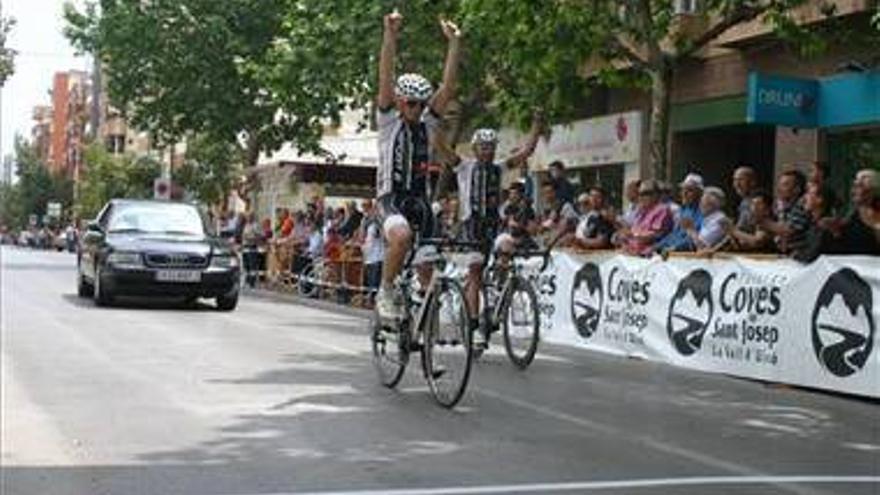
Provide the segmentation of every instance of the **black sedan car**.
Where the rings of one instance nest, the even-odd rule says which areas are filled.
[[[78,257],[78,294],[82,297],[94,297],[95,303],[100,306],[111,304],[116,296],[161,297],[181,297],[193,302],[199,298],[215,298],[219,310],[230,311],[236,307],[239,295],[240,264],[237,255],[227,242],[211,235],[198,208],[191,204],[162,201],[117,199],[110,201],[90,224],[82,237]]]

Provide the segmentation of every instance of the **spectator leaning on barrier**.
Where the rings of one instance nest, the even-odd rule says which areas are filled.
[[[634,225],[640,212],[639,199],[639,191],[641,180],[635,179],[626,184],[624,192],[625,197],[628,203],[617,220],[616,228],[628,228]]]
[[[555,239],[564,235],[574,229],[578,220],[578,214],[574,207],[571,203],[560,198],[556,194],[556,187],[553,182],[546,182],[542,185],[543,215],[540,230],[543,233],[549,235],[549,240]]]
[[[668,206],[660,202],[658,186],[655,180],[647,180],[640,183],[639,192],[640,213],[634,225],[630,228],[621,229],[618,234],[624,245],[624,251],[629,254],[646,256],[651,254],[656,242],[667,235],[672,230],[673,219]]]
[[[774,234],[777,247],[780,253],[788,255],[805,247],[807,240],[807,233],[812,222],[809,215],[804,208],[801,200],[806,188],[806,178],[803,173],[795,169],[786,169],[777,180],[776,215],[777,221],[765,219],[761,226]]]
[[[672,210],[674,225],[672,231],[658,242],[655,248],[659,251],[693,251],[696,247],[693,241],[687,232],[686,226],[690,226],[697,231],[701,230],[703,217],[700,206],[701,199],[704,187],[703,180],[700,175],[691,173],[687,175],[681,185],[681,194],[682,202],[676,213]]]
[[[857,255],[869,255],[880,256],[880,171],[869,169],[863,169],[856,174],[851,191],[853,211],[847,218],[840,229],[840,234],[835,247],[835,252],[840,254]]]
[[[525,192],[525,180],[517,180],[509,188],[510,194],[510,198],[502,216],[503,226],[503,231],[510,234],[513,239],[516,246],[520,248],[532,247],[532,237],[538,232],[538,227],[537,216]]]
[[[730,247],[734,251],[764,253],[771,253],[775,251],[775,245],[772,232],[761,226],[765,221],[773,221],[773,198],[769,193],[762,191],[756,191],[752,193],[750,208],[750,217],[751,221],[742,226],[727,225],[728,233],[731,243]]]
[[[723,211],[726,197],[724,191],[717,187],[707,187],[703,192],[700,202],[700,207],[702,218],[701,227],[696,229],[692,220],[686,218],[682,220],[685,230],[698,251],[715,250],[725,239],[726,225],[731,223]]]
[[[757,183],[757,176],[753,168],[748,166],[741,166],[735,170],[732,178],[733,188],[740,200],[736,213],[736,227],[740,229],[753,229],[754,225],[752,215],[752,200],[756,191]]]
[[[837,222],[829,216],[835,207],[835,196],[830,189],[815,182],[809,182],[803,198],[803,205],[810,218],[810,222],[806,237],[806,241],[802,249],[797,250],[792,253],[793,258],[802,262],[812,262],[821,254],[831,251],[833,239],[831,228]]]
[[[614,232],[614,227],[607,217],[606,213],[605,192],[600,186],[592,186],[586,201],[588,208],[577,225],[572,243],[574,247],[585,249],[606,249],[611,247],[611,238]]]

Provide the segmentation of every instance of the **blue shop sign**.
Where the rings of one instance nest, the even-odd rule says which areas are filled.
[[[754,73],[749,75],[748,86],[747,122],[803,128],[827,128],[880,123],[880,71],[842,74],[818,80],[793,78]]]
[[[820,93],[820,81],[813,80],[774,76],[751,72],[748,82],[747,122],[759,124],[771,124],[791,127],[810,128],[819,126],[818,102]]]

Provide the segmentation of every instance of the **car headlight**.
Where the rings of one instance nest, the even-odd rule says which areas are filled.
[[[108,264],[118,268],[141,268],[144,266],[142,257],[140,253],[132,252],[111,252],[107,259]]]
[[[239,266],[239,262],[238,257],[234,254],[224,254],[220,255],[213,255],[211,259],[211,267],[225,269],[234,268]]]

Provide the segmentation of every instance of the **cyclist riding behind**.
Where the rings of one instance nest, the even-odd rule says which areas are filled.
[[[404,74],[394,81],[394,70],[397,48],[397,39],[403,18],[396,10],[384,17],[384,30],[379,69],[378,107],[379,159],[377,174],[377,208],[386,244],[381,285],[377,294],[376,307],[381,318],[388,320],[400,319],[402,315],[401,302],[394,290],[394,281],[400,273],[407,254],[412,247],[413,235],[411,223],[418,220],[420,233],[428,237],[432,230],[428,168],[435,136],[448,103],[454,97],[461,33],[457,26],[445,19],[440,22],[443,33],[449,42],[442,83],[437,91],[433,92],[430,82],[422,76],[415,74]]]
[[[479,296],[482,286],[483,255],[488,254],[502,228],[501,213],[502,172],[504,167],[522,166],[534,152],[541,132],[541,121],[540,114],[536,113],[531,130],[525,143],[510,157],[497,164],[495,158],[498,141],[497,132],[491,129],[479,129],[475,131],[471,141],[473,147],[474,159],[466,160],[454,155],[452,162],[457,175],[460,218],[463,224],[463,233],[466,240],[480,243],[484,246],[482,254],[476,253],[468,258],[468,278],[465,289],[472,331],[475,337],[475,345],[484,346],[486,342],[486,329],[479,333]]]

